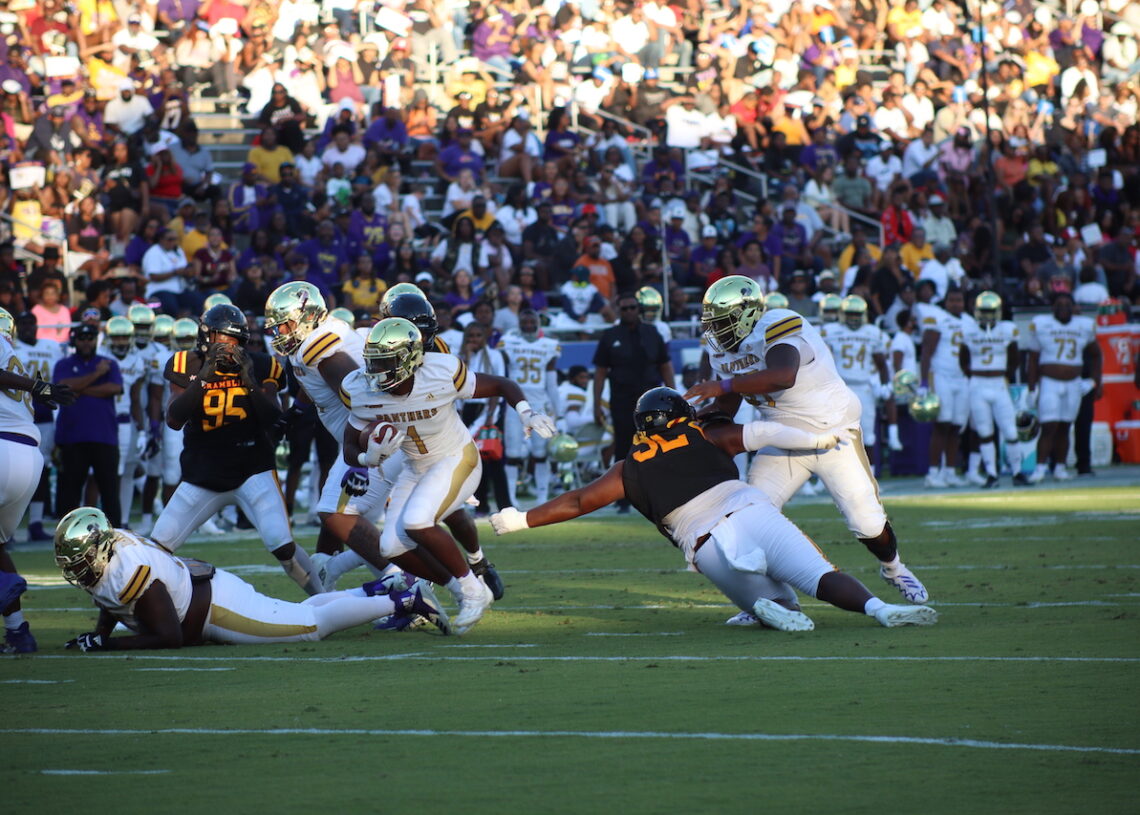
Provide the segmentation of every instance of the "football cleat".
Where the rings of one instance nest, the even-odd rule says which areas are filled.
[[[966,480],[971,484],[982,487],[987,483],[987,477],[975,471],[966,472]]]
[[[935,609],[923,605],[915,606],[907,606],[886,604],[878,609],[874,614],[875,619],[883,626],[889,628],[910,625],[934,625],[937,621],[938,615]]]
[[[402,615],[394,614],[380,619],[374,623],[373,629],[381,631],[398,632],[410,631],[431,625],[427,619],[418,615]]]
[[[25,578],[14,572],[0,572],[0,612],[5,609],[27,590],[27,584]]]
[[[1030,479],[1026,474],[1019,472],[1013,476],[1012,483],[1016,486],[1031,486],[1033,482]]]
[[[984,485],[982,485],[984,489],[993,489],[999,487],[999,480],[996,476],[990,475],[985,479]]]
[[[25,621],[17,629],[5,629],[5,643],[0,652],[6,654],[23,654],[36,652],[38,648],[35,638],[31,633],[29,624]]]
[[[814,629],[814,622],[801,611],[789,609],[773,601],[761,597],[753,604],[753,612],[758,620],[763,624],[774,629],[787,632],[810,631]]]
[[[1069,473],[1066,467],[1062,464],[1057,464],[1053,470],[1053,479],[1060,481],[1065,481],[1073,479],[1073,475]]]
[[[420,617],[426,620],[437,628],[445,635],[451,634],[452,627],[448,616],[439,603],[430,585],[425,580],[417,580],[412,587],[402,591],[394,590],[388,595],[396,605],[396,610],[392,617],[397,621],[403,617],[411,618]],[[410,618],[406,628],[414,623]]]
[[[42,522],[36,522],[28,524],[28,538],[29,542],[42,542],[52,540],[52,536],[45,531]]]
[[[940,471],[935,473],[928,473],[924,480],[924,485],[928,488],[945,488],[947,485]]]
[[[495,602],[503,598],[505,589],[503,582],[501,578],[495,569],[494,565],[489,563],[485,556],[476,563],[471,564],[470,568],[475,575],[480,578],[491,592]]]
[[[313,573],[322,587],[324,592],[330,592],[335,590],[335,580],[330,582],[328,575],[328,564],[332,557],[332,555],[320,552],[314,552],[309,556],[313,569]]]
[[[908,568],[901,564],[890,574],[885,565],[881,566],[880,574],[884,581],[893,586],[902,594],[905,599],[914,604],[921,604],[927,602],[929,598],[928,593],[924,586]]]
[[[476,581],[471,592],[464,591],[458,596],[459,608],[453,624],[454,629],[457,634],[464,634],[477,624],[485,612],[491,605],[494,599],[490,589],[480,581]]]
[[[725,621],[725,625],[732,626],[753,626],[759,624],[760,620],[755,615],[750,612],[742,611]]]
[[[806,497],[813,497],[819,495],[819,488],[809,479],[802,485],[798,492],[799,495]]]
[[[967,482],[960,478],[954,470],[949,469],[943,472],[943,480],[947,487],[956,488],[966,486]]]
[[[1044,465],[1038,465],[1035,469],[1032,474],[1029,475],[1027,480],[1031,484],[1036,484],[1043,481],[1048,471],[1047,467]]]

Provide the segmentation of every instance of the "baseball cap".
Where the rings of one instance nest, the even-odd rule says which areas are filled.
[[[647,80],[659,78],[659,71],[654,68],[649,68],[644,71],[643,78]]]
[[[945,202],[942,196],[938,194],[935,194],[930,196],[928,200],[929,205],[933,206],[938,205],[946,203]]]
[[[718,232],[715,226],[709,225],[702,228],[701,234],[702,238],[714,238],[718,237]]]
[[[60,105],[53,105],[49,110],[49,116],[56,117],[60,117],[64,116],[66,112],[64,107]]]
[[[871,123],[871,120],[869,116],[865,114],[863,114],[857,117],[856,123],[858,127],[869,127]]]
[[[597,209],[596,205],[592,204],[586,204],[581,207],[580,214],[597,214]],[[586,244],[590,244],[590,239],[588,239]]]
[[[141,15],[137,14],[130,14],[127,19],[128,24],[141,24],[142,20]]]
[[[434,282],[434,278],[431,272],[423,271],[417,274],[415,278],[415,282],[418,283],[425,282],[430,283]]]

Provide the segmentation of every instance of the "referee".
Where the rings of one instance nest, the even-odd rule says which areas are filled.
[[[610,385],[610,414],[612,418],[614,435],[614,460],[625,459],[631,445],[634,432],[633,418],[637,401],[641,394],[661,384],[672,387],[674,383],[674,373],[667,344],[654,326],[642,322],[640,304],[634,293],[628,292],[618,296],[619,322],[602,333],[594,355],[594,422],[603,426],[602,393],[604,384],[608,377]],[[629,513],[629,501],[621,500],[618,512]]]

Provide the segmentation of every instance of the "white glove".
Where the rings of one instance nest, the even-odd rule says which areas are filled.
[[[1082,398],[1092,392],[1096,386],[1095,380],[1090,378],[1081,379],[1080,386],[1080,390]]]
[[[1036,389],[1030,389],[1025,392],[1025,408],[1031,411],[1036,409],[1038,401],[1038,393]]]
[[[916,390],[916,394],[918,398],[924,398],[929,392],[929,388],[925,385],[920,385]]]
[[[145,431],[140,430],[135,442],[136,452],[140,459],[148,446],[148,438]]]
[[[889,383],[882,383],[878,386],[877,393],[879,400],[889,400],[893,399],[893,386]]]
[[[514,507],[507,507],[491,515],[490,520],[496,535],[503,535],[529,528],[526,513],[520,511]]]
[[[518,413],[523,424],[524,436],[528,439],[532,431],[537,433],[541,438],[546,439],[552,438],[556,431],[556,426],[553,420],[545,414],[536,412],[528,406]]]
[[[375,467],[398,450],[405,436],[403,429],[398,431],[383,441],[378,441],[374,435],[370,437],[366,451],[360,455],[359,462],[362,466]]]
[[[827,433],[814,436],[814,448],[820,450],[829,450],[851,442],[851,434],[849,430],[843,428]]]

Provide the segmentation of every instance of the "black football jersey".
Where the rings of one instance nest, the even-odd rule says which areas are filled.
[[[204,384],[203,399],[183,428],[184,448],[181,457],[182,480],[218,492],[235,489],[251,476],[275,468],[275,447],[269,435],[270,427],[255,417],[249,390],[237,375]],[[182,388],[187,388],[197,377],[203,363],[203,355],[197,351],[179,351],[169,359],[164,374],[166,379]],[[255,380],[263,384],[274,382],[280,391],[285,385],[284,370],[276,358],[263,353],[250,352]]]
[[[662,521],[674,510],[706,491],[726,481],[736,481],[739,477],[739,472],[731,456],[706,438],[701,423],[695,420],[675,419],[665,428],[647,433],[639,432],[634,436],[631,449],[623,463],[623,480],[626,496],[633,506],[667,536]]]

